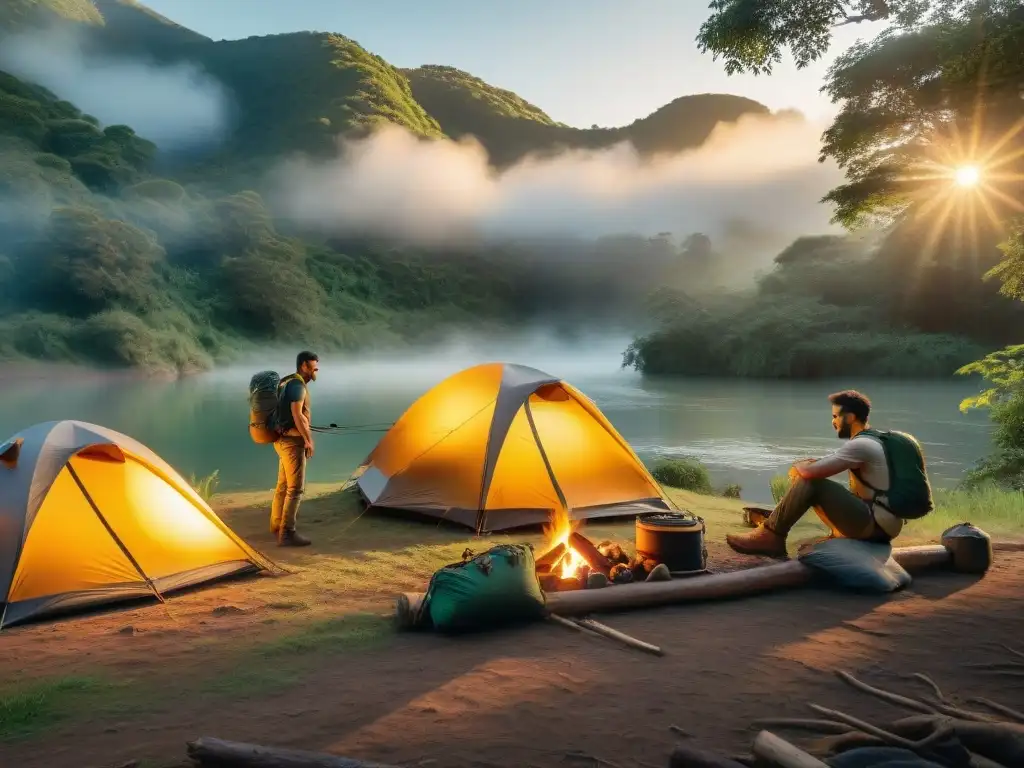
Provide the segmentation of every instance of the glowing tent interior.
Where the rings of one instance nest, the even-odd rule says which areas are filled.
[[[34,425],[0,445],[0,627],[84,607],[148,596],[160,598],[164,593],[230,575],[273,568],[272,563],[241,540],[178,473],[152,451],[131,438],[99,426],[76,421],[56,421]]]
[[[445,379],[416,400],[385,435],[356,472],[356,486],[372,507],[408,510],[450,520],[484,532],[548,522],[554,509],[567,508],[573,520],[652,513],[672,508],[669,501],[633,450],[591,400],[566,382],[535,369],[514,364],[490,363],[468,368]]]

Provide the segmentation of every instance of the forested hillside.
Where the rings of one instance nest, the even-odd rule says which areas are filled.
[[[427,142],[475,136],[499,169],[531,154],[553,154],[565,148],[603,148],[628,139],[645,157],[699,147],[718,124],[770,113],[758,102],[721,94],[686,95],[624,127],[582,129],[561,124],[527,100],[455,68],[437,65],[400,70],[341,34],[302,33],[213,41],[130,0],[0,0],[0,36],[41,28],[73,30],[84,50],[121,60],[188,65],[223,86],[229,107],[225,135],[175,154],[125,125],[104,125],[61,95],[0,71],[0,356],[88,361],[153,368],[197,368],[246,345],[273,342],[355,346],[441,336],[454,324],[614,324],[644,333],[626,352],[625,361],[648,373],[760,376],[819,376],[853,371],[895,376],[944,375],[978,355],[981,345],[1008,343],[1024,321],[1022,308],[981,277],[999,263],[997,228],[978,232],[968,257],[957,229],[935,235],[931,220],[907,220],[872,241],[803,237],[784,250],[751,291],[725,291],[721,276],[748,269],[729,245],[689,231],[647,239],[628,232],[594,241],[554,239],[430,248],[314,234],[278,217],[255,190],[257,179],[279,159],[299,154],[324,160],[337,154],[337,138],[363,135],[382,124],[397,124]],[[842,158],[855,156],[866,116],[854,113],[834,128],[825,149]],[[836,192],[841,214],[873,190],[879,179],[869,177]]]

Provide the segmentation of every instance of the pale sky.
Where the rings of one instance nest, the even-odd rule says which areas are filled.
[[[801,71],[786,60],[771,76],[726,76],[722,62],[699,52],[694,39],[708,12],[706,0],[516,0],[502,3],[493,0],[144,0],[147,6],[179,23],[216,40],[302,31],[336,32],[346,35],[398,67],[413,67],[425,64],[446,64],[469,72],[496,86],[507,88],[546,111],[554,119],[577,127],[624,125],[645,116],[681,95],[709,92],[730,93],[755,99],[772,109],[797,108],[811,118],[830,116],[836,109],[819,90],[830,61],[860,37],[873,38],[882,25],[851,25],[838,30],[828,57]]]

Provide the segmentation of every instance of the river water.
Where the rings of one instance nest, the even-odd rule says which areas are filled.
[[[569,381],[593,399],[645,462],[661,456],[697,456],[707,464],[717,485],[736,482],[750,501],[770,502],[769,479],[799,457],[821,455],[840,445],[830,427],[829,392],[846,387],[858,387],[874,401],[873,425],[909,430],[922,442],[936,486],[948,486],[988,450],[990,431],[986,412],[959,413],[959,400],[977,391],[978,383],[961,379],[918,382],[857,380],[803,382],[691,379],[654,381],[620,368],[621,354],[629,339],[583,340],[562,344],[539,336],[508,342],[462,342],[416,353],[322,359],[320,377],[310,388],[314,424],[355,425],[391,423],[422,393],[450,374],[477,363],[499,361],[527,364]],[[250,363],[171,381],[62,375],[45,380],[0,379],[0,440],[36,422],[71,418],[104,425],[136,438],[161,455],[187,477],[219,470],[221,491],[271,488],[276,478],[276,456],[271,446],[255,446],[248,437],[247,383],[254,372],[269,367],[285,373],[294,368],[292,353],[281,353]],[[308,482],[343,482],[379,440],[380,432],[318,435],[316,453],[308,468]]]

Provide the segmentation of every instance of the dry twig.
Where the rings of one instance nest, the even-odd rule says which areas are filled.
[[[915,673],[913,677],[923,682],[930,687],[939,701],[945,703],[948,701],[939,686],[935,683],[933,679],[922,673]]]
[[[985,698],[976,697],[968,700],[972,702],[980,704],[1004,715],[1020,723],[1024,724],[1024,713]]]
[[[948,722],[942,723],[928,736],[916,741],[912,741],[870,724],[839,711],[830,709],[814,704],[809,704],[810,708],[819,713],[846,724],[884,741],[891,745],[901,747],[919,753],[927,749],[953,733],[953,729]]]
[[[1011,654],[1020,658],[1024,658],[1024,653],[1002,643],[1002,647]]]
[[[981,722],[999,722],[994,718],[984,713],[965,710],[951,704],[944,698],[940,701],[934,702],[906,697],[889,691],[872,686],[859,680],[852,675],[841,670],[836,670],[836,674],[843,680],[853,687],[888,702],[925,714],[945,715],[950,717]],[[941,693],[937,684],[929,678],[922,676],[933,689]]]
[[[919,700],[906,697],[872,686],[859,680],[852,675],[842,670],[835,670],[838,677],[852,687],[888,702],[924,714],[940,714],[937,707]]]

